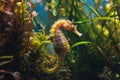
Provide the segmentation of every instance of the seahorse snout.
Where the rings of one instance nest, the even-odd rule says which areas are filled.
[[[82,37],[82,33],[81,33],[76,30],[73,32],[80,37],[81,35]]]
[[[72,28],[72,32],[73,32],[80,37],[81,35],[82,37],[82,33],[78,32],[77,27],[73,25]]]

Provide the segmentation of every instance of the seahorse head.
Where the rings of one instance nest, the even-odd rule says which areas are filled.
[[[71,21],[67,20],[66,20],[64,24],[61,26],[66,30],[71,31],[78,35],[79,37],[83,34],[81,32],[80,34],[77,30],[77,27],[74,25],[73,24]]]

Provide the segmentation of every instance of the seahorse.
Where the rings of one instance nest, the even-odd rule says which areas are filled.
[[[53,46],[57,55],[56,64],[55,63],[54,67],[47,69],[49,68],[44,68],[45,66],[44,67],[45,60],[42,66],[42,68],[43,72],[48,73],[52,73],[56,70],[57,70],[60,65],[64,62],[64,59],[67,53],[69,52],[70,46],[68,41],[61,30],[61,28],[65,29],[66,30],[71,31],[78,35],[79,36],[81,36],[81,33],[78,32],[76,26],[73,25],[71,21],[67,20],[59,20],[57,21],[53,24],[51,29],[50,32],[50,38],[53,44]]]

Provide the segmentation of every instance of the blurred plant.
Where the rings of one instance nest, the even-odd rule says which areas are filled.
[[[32,29],[33,27],[31,23],[30,24],[31,19],[35,16],[33,15],[27,11],[27,6],[23,3],[26,1],[22,0],[0,0],[0,2],[2,5],[0,7],[1,8],[0,11],[0,41],[1,42],[0,45],[0,50],[1,62],[1,66],[0,64],[1,69],[3,69],[11,71],[18,71],[16,70],[20,71],[20,66],[21,62],[20,60],[23,56],[24,54],[28,53],[31,49],[31,44],[29,43],[29,39],[32,33]]]

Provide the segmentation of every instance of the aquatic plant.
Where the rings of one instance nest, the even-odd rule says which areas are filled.
[[[30,51],[31,45],[30,47],[29,40],[29,39],[32,33],[32,29],[33,27],[31,23],[30,22],[33,16],[33,15],[28,13],[26,5],[24,4],[24,0],[17,0],[13,1],[9,0],[0,0],[0,2],[2,5],[0,7],[1,8],[0,11],[0,41],[1,42],[0,45],[0,54],[2,61],[1,59],[1,63],[0,67],[3,69],[11,71],[19,71],[20,69],[20,61],[21,63],[20,59],[23,55]],[[28,14],[32,16],[28,17]]]

